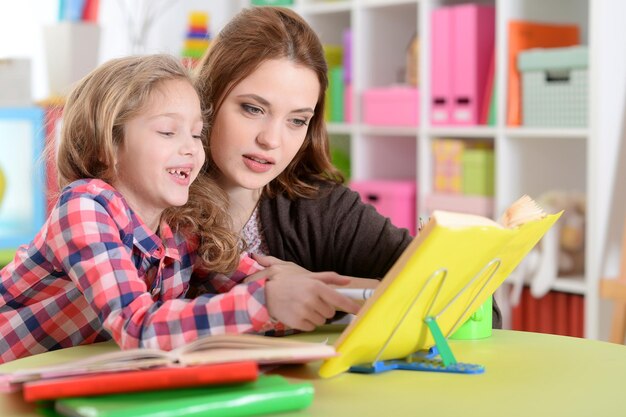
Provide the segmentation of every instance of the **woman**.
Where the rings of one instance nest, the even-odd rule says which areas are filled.
[[[247,249],[266,269],[255,276],[277,280],[301,278],[327,279],[334,273],[354,277],[351,286],[372,286],[372,281],[361,278],[382,278],[411,241],[408,230],[395,228],[388,219],[378,214],[373,207],[362,203],[358,194],[343,186],[343,178],[330,162],[328,136],[323,118],[327,84],[327,67],[322,46],[315,32],[298,14],[286,8],[260,7],[243,10],[231,20],[219,34],[199,64],[199,77],[204,83],[201,93],[204,104],[213,108],[214,119],[210,127],[207,154],[212,169],[208,172],[228,194],[234,230],[240,232]],[[335,308],[316,294],[302,291],[283,300],[292,307],[293,319],[289,326],[302,330],[310,330],[332,316]],[[501,327],[500,311],[494,306],[494,326]]]

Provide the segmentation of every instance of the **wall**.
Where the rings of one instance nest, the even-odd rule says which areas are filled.
[[[51,24],[56,20],[57,12],[57,2],[36,0],[21,0],[10,2],[3,2],[0,6],[0,58],[19,57],[31,58],[32,93],[35,99],[40,99],[46,97],[48,88],[47,84],[42,31],[44,25]]]
[[[210,31],[214,35],[231,16],[234,7],[223,2],[217,2],[210,0],[187,0],[183,2],[174,0],[100,0],[99,22],[102,32],[99,48],[99,62],[131,53],[128,37],[127,15],[122,12],[121,4],[128,5],[135,12],[146,6],[161,9],[167,8],[167,12],[156,18],[146,37],[145,48],[137,52],[146,53],[154,53],[158,52],[180,54],[187,25],[187,15],[191,10],[205,11],[210,14]],[[0,58],[22,57],[31,58],[32,95],[35,101],[48,97],[48,87],[43,36],[43,26],[56,23],[58,14],[58,2],[50,0],[20,0],[20,1],[0,3]]]

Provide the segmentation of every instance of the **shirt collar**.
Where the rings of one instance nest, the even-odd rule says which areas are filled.
[[[160,237],[147,227],[144,222],[133,213],[132,216],[133,220],[133,244],[140,250],[147,255],[160,259],[164,257],[168,257],[176,260],[180,260],[180,256],[177,244],[175,239],[174,234],[169,226],[166,222],[161,222],[160,227]]]

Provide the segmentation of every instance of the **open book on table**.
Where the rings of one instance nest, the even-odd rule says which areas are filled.
[[[186,345],[170,351],[146,348],[112,351],[56,365],[0,374],[0,391],[13,391],[21,386],[23,382],[52,378],[56,378],[105,372],[121,371],[159,367],[225,363],[252,361],[262,365],[271,364],[304,363],[330,357],[336,354],[334,347],[323,343],[312,343],[258,335],[240,334],[234,335],[226,334],[224,335],[211,335],[200,338]]]
[[[547,215],[529,196],[524,196],[510,206],[498,222],[481,216],[435,210],[421,232],[411,243],[389,271],[354,319],[342,333],[335,344],[338,355],[326,360],[320,368],[320,376],[329,377],[348,370],[352,366],[406,357],[435,345],[435,341],[426,323],[426,317],[434,318],[445,339],[462,325],[481,304],[487,300],[562,214]]]

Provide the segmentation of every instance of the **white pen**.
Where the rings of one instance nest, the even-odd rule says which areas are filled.
[[[359,300],[366,300],[372,296],[375,290],[371,288],[337,288],[337,292],[352,299]]]

